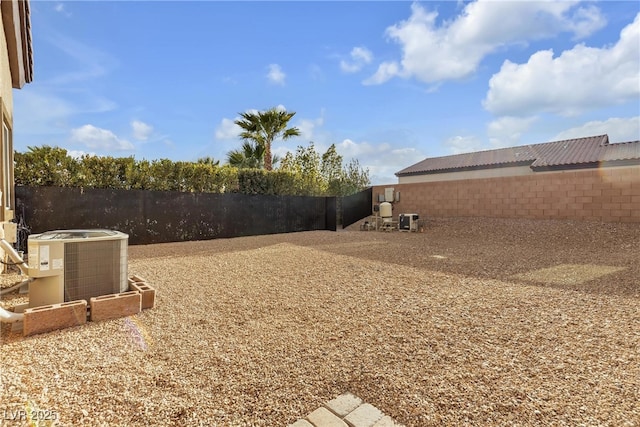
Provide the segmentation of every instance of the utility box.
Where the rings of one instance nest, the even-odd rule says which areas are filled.
[[[36,307],[48,305],[64,303],[64,283],[63,279],[64,255],[64,244],[60,241],[42,241],[37,238],[40,235],[31,235],[28,240],[28,268],[29,277],[37,279],[29,284],[29,307]]]
[[[399,219],[398,226],[400,231],[409,231],[418,232],[418,223],[419,215],[411,213],[409,214],[400,214]]]
[[[384,189],[384,197],[386,202],[394,202],[394,189],[393,187],[389,187]]]

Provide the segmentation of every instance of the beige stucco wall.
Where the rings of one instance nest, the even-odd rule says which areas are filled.
[[[12,126],[13,110],[12,84],[7,45],[2,19],[0,19],[0,111],[0,143],[2,137],[2,119],[6,120],[9,125]],[[13,219],[13,211],[5,211],[5,206],[0,206],[0,222]],[[5,164],[4,157],[0,161],[0,183],[4,174],[3,165]],[[5,153],[2,149],[3,145],[0,144],[0,156],[9,156],[13,153]],[[3,227],[0,227],[0,236],[4,237]],[[0,250],[0,257],[4,258],[4,251]],[[13,240],[14,236],[6,236],[8,239]],[[0,198],[0,203],[2,203],[2,198]]]
[[[13,108],[12,87],[11,74],[10,70],[7,46],[3,24],[0,18],[0,72],[1,70],[0,79],[0,98],[3,104],[4,114],[8,114],[9,118],[13,118]]]
[[[409,183],[431,182],[448,181],[452,181],[468,179],[474,179],[491,178],[511,176],[518,176],[529,175],[534,173],[529,166],[519,166],[517,167],[505,167],[501,168],[467,171],[418,175],[407,176],[398,178],[398,183],[402,184]]]

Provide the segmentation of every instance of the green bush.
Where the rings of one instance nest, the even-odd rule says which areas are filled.
[[[272,171],[261,169],[240,169],[227,165],[220,166],[215,162],[196,162],[174,161],[167,159],[151,160],[136,160],[133,156],[120,158],[108,156],[95,156],[85,155],[79,158],[71,157],[65,149],[47,146],[29,147],[26,153],[15,152],[15,185],[154,190],[167,191],[253,194],[276,195],[305,195],[318,196],[351,194],[368,186],[368,171],[363,171],[356,162],[348,164],[346,169],[342,167],[342,158],[336,155],[334,146],[322,159],[312,145],[308,148],[299,147],[296,155],[285,157],[282,168]],[[327,173],[329,160],[333,161],[331,171]]]
[[[295,174],[285,171],[267,171],[263,169],[238,169],[238,192],[244,194],[284,195],[303,195],[297,189]]]

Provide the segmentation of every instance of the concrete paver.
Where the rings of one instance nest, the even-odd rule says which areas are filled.
[[[322,407],[317,409],[310,414],[306,417],[308,421],[316,427],[348,427],[348,425],[332,412],[325,408]]]
[[[367,403],[364,403],[348,414],[344,419],[351,427],[372,427],[376,422],[382,418],[383,414],[381,411],[372,405]]]
[[[345,393],[333,399],[311,413],[306,417],[297,421],[288,427],[404,427],[372,405],[364,402],[356,396],[350,393]]]
[[[347,415],[363,403],[363,401],[359,398],[350,393],[345,394],[341,395],[330,401],[325,404],[327,408],[337,415],[341,417],[345,417]]]

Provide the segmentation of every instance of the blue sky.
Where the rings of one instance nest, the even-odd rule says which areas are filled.
[[[273,152],[280,155],[313,141],[321,153],[333,142],[346,160],[357,158],[369,170],[373,184],[397,183],[394,173],[427,157],[608,133],[612,143],[640,139],[640,3],[633,1],[476,1],[472,2],[290,1],[279,2],[161,1],[31,1],[34,54],[34,82],[14,92],[14,141],[16,150],[43,145],[60,146],[77,155],[84,153],[152,159],[196,160],[207,155],[225,161],[227,152],[241,145],[234,122],[240,112],[280,106],[297,113],[290,123],[301,130],[302,136],[273,145]]]

